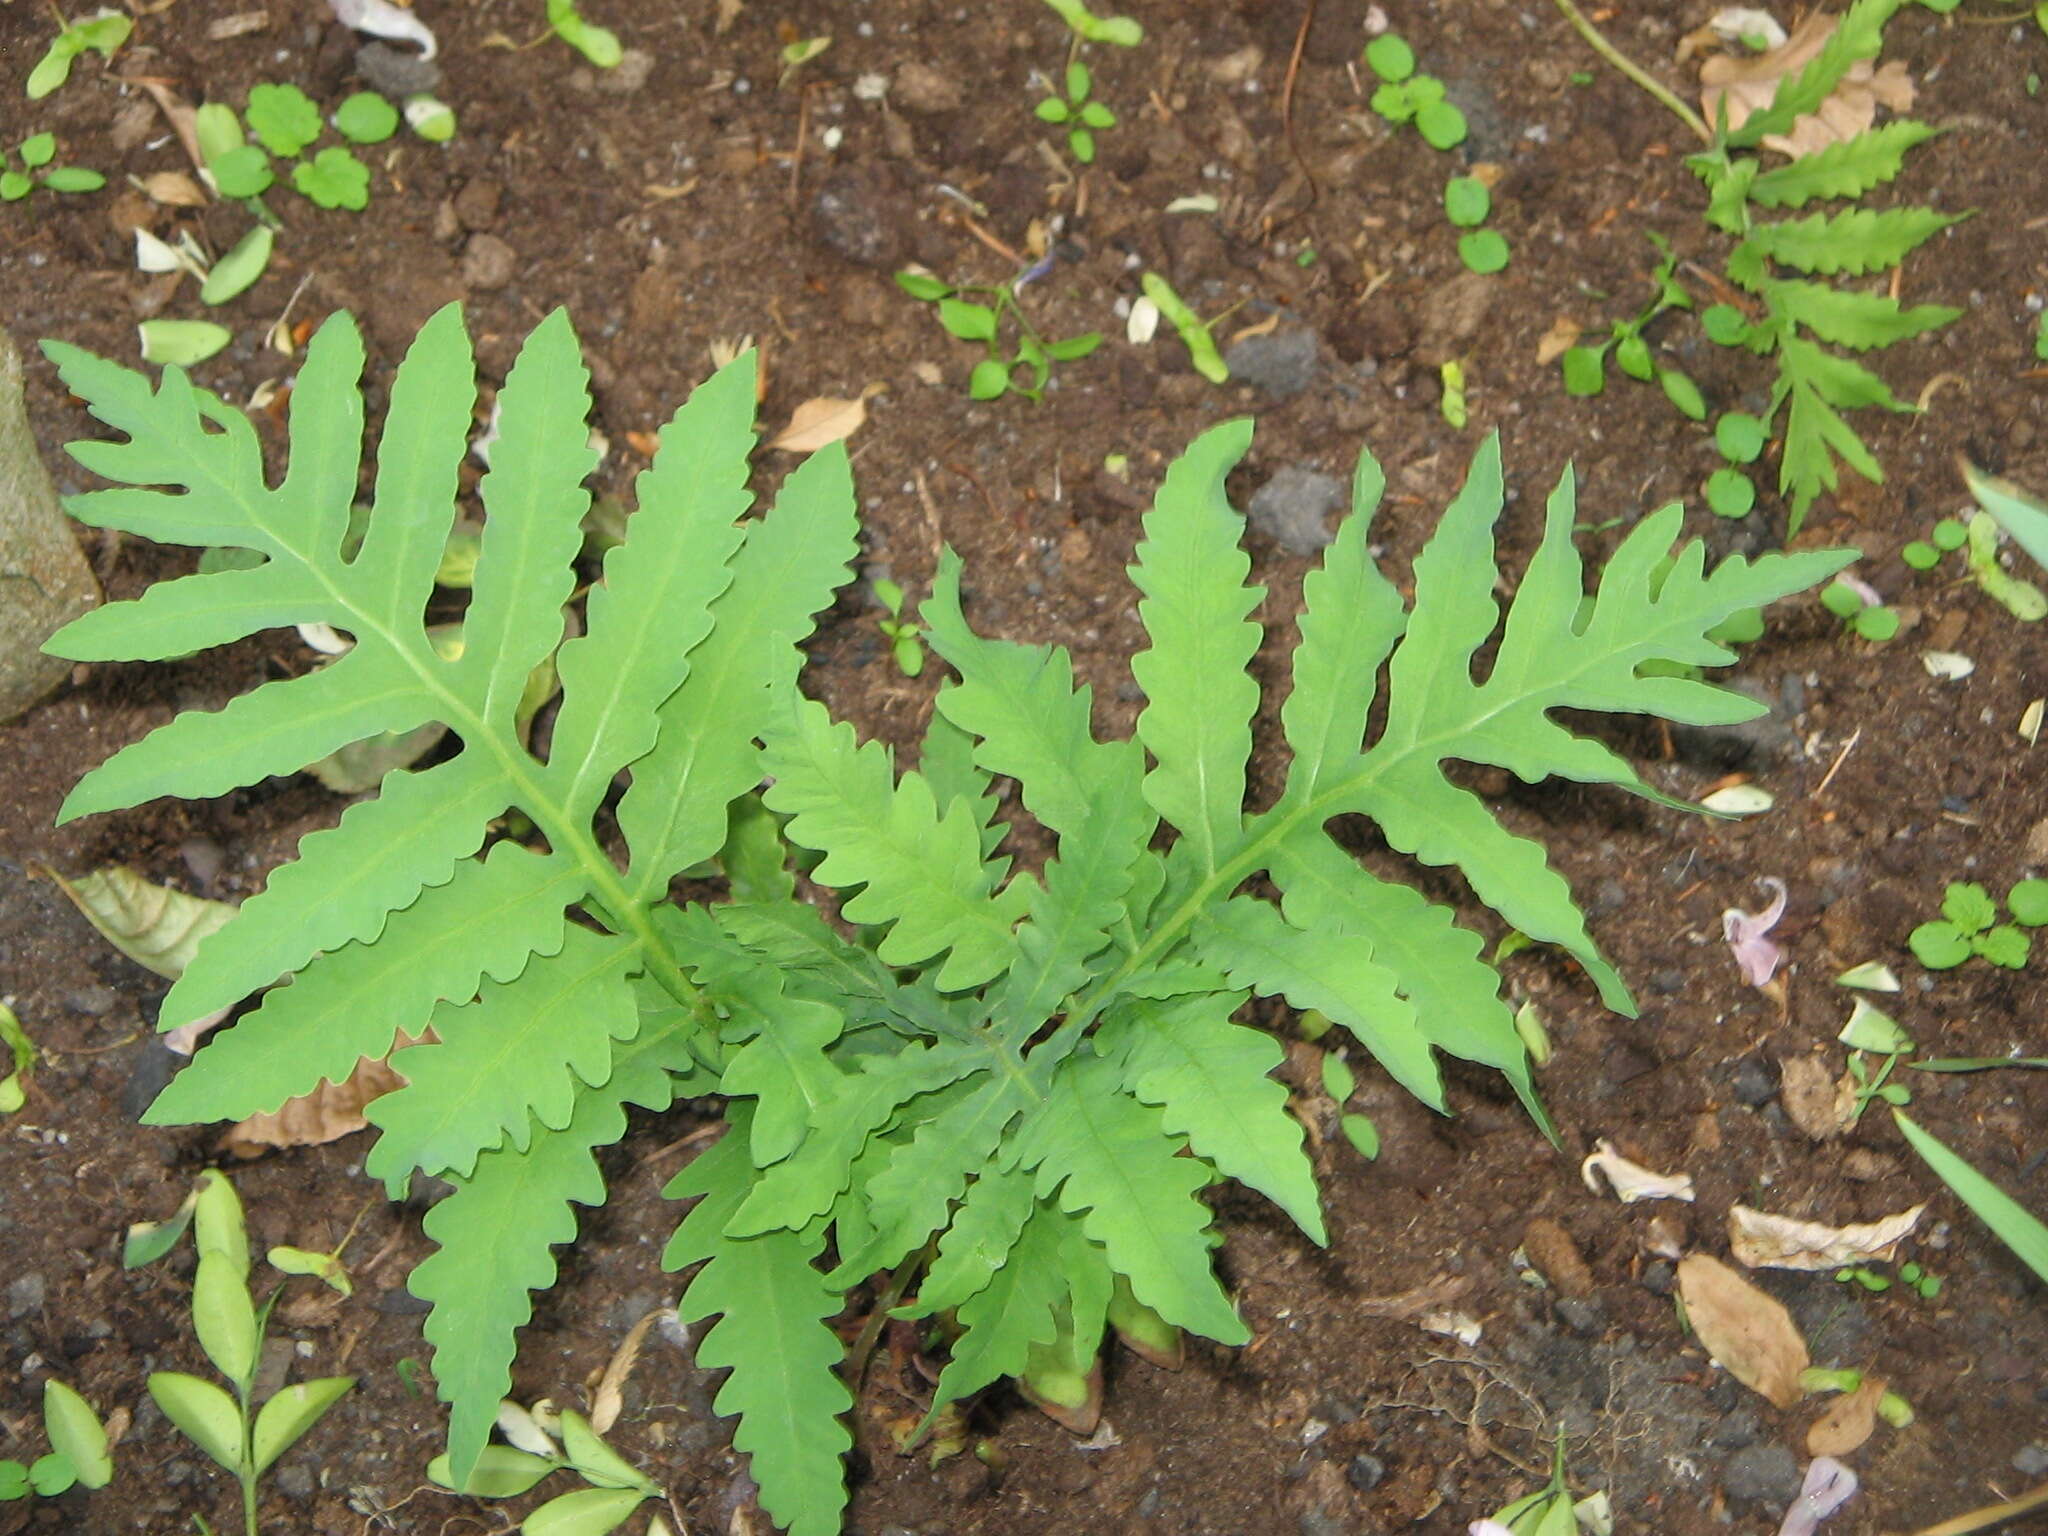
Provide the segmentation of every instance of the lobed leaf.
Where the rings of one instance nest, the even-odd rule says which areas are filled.
[[[1907,207],[1881,210],[1854,208],[1831,214],[1816,213],[1797,220],[1753,226],[1746,242],[1767,258],[1810,274],[1860,276],[1897,266],[1907,254],[1941,230],[1960,221],[1963,216],[1948,216],[1928,208]]]
[[[1799,207],[1816,198],[1855,199],[1898,176],[1908,150],[1940,133],[1938,129],[1913,120],[1899,119],[1828,145],[1797,160],[1756,175],[1747,188],[1748,198],[1763,207]]]
[[[1907,0],[1856,0],[1838,22],[1825,44],[1796,76],[1782,79],[1768,107],[1747,117],[1741,127],[1724,136],[1728,144],[1740,147],[1758,146],[1766,136],[1788,134],[1797,119],[1817,111],[1856,63],[1876,58],[1881,50],[1883,27]]]
[[[1897,300],[1884,295],[1859,293],[1808,282],[1780,281],[1768,284],[1765,295],[1774,312],[1810,330],[1823,341],[1860,350],[1878,349],[1943,326],[1960,317],[1963,311],[1945,306],[1923,305],[1901,310]]]

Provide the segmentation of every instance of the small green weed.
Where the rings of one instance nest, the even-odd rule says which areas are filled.
[[[1990,1181],[1971,1164],[1896,1108],[1893,1119],[1909,1144],[1966,1206],[1992,1229],[1993,1233],[2043,1281],[2048,1283],[2048,1228]]]
[[[235,1390],[233,1396],[210,1381],[181,1372],[161,1371],[151,1373],[146,1386],[157,1406],[184,1435],[239,1481],[245,1536],[257,1536],[257,1480],[355,1384],[354,1377],[329,1377],[283,1387],[258,1406],[253,1395],[268,1319],[283,1286],[258,1307],[249,1292],[250,1250],[241,1203],[225,1176],[209,1168],[178,1217],[153,1230],[141,1245],[132,1231],[124,1261],[131,1266],[163,1256],[189,1222],[199,1255],[190,1299],[194,1329],[206,1357]]]
[[[890,643],[892,656],[904,677],[915,678],[923,672],[925,657],[922,627],[901,617],[906,596],[899,584],[887,579],[877,579],[872,584],[875,595],[885,608],[888,616],[877,623],[880,631]]]
[[[1143,40],[1143,29],[1137,21],[1127,16],[1098,17],[1091,12],[1083,0],[1045,0],[1081,40],[1131,48],[1137,47]]]
[[[575,0],[546,0],[546,17],[551,32],[597,67],[607,69],[616,67],[623,59],[624,50],[615,33],[584,20]]]
[[[2048,312],[2043,312],[2037,320],[2033,349],[2035,358],[2042,361],[2048,361]]]
[[[325,129],[318,107],[296,84],[258,83],[247,93],[246,128],[231,106],[215,101],[197,109],[195,129],[207,175],[224,198],[257,200],[276,183],[278,171],[271,161],[291,162],[289,180],[294,189],[321,208],[359,211],[368,205],[370,170],[346,145],[329,145],[302,159]],[[367,146],[387,141],[405,121],[423,141],[442,142],[454,133],[454,115],[441,103],[427,95],[409,98],[403,113],[382,95],[364,90],[347,97],[332,115],[333,128],[349,143]],[[251,208],[264,222],[275,223],[258,202]]]
[[[1633,318],[1614,322],[1602,338],[1578,341],[1560,356],[1560,366],[1567,393],[1581,398],[1599,395],[1606,387],[1606,362],[1610,353],[1622,374],[1642,382],[1656,382],[1673,405],[1692,420],[1704,420],[1708,411],[1696,383],[1681,370],[1659,363],[1646,332],[1650,324],[1669,311],[1693,309],[1692,297],[1676,279],[1678,257],[1665,238],[1653,231],[1645,233],[1661,254],[1651,277],[1655,295]],[[1726,510],[1735,498],[1724,489],[1719,504],[1710,480],[1707,499],[1722,515],[1739,516],[1750,510],[1745,503],[1740,511]],[[1761,452],[1761,424],[1754,453]],[[1746,477],[1737,472],[1735,478],[1748,484]]]
[[[2008,571],[2000,559],[2001,529],[1989,512],[1977,511],[1965,521],[1955,517],[1940,518],[1931,528],[1927,539],[1911,541],[1900,550],[1901,561],[1916,571],[1928,572],[1938,567],[1946,554],[1960,552],[1967,576],[2020,622],[2037,622],[2048,616],[2048,595],[2033,583]]]
[[[17,201],[26,198],[40,186],[54,192],[77,194],[97,190],[105,186],[105,178],[101,173],[82,167],[53,165],[57,147],[56,135],[44,131],[18,144],[15,151],[24,169],[0,168],[0,200]]]
[[[1141,295],[1153,304],[1162,319],[1172,326],[1189,353],[1192,365],[1201,376],[1218,385],[1228,381],[1230,373],[1215,340],[1213,328],[1223,317],[1205,321],[1178,294],[1161,274],[1148,270],[1141,275]]]
[[[60,31],[43,56],[30,72],[25,86],[28,100],[40,100],[62,87],[69,78],[74,61],[88,51],[96,51],[107,61],[132,33],[133,22],[129,16],[104,8],[85,20],[70,23],[59,16]]]
[[[1860,638],[1878,643],[1888,642],[1898,634],[1901,621],[1898,613],[1883,602],[1880,596],[1861,580],[1839,575],[1820,592],[1820,601],[1824,607],[1842,621],[1847,629]]]
[[[1060,341],[1045,342],[1016,300],[1017,285],[953,285],[914,267],[894,274],[897,284],[914,298],[935,304],[941,325],[956,338],[983,344],[987,354],[970,375],[969,395],[976,400],[990,400],[1012,391],[1035,402],[1042,400],[1054,363],[1078,360],[1094,352],[1102,341],[1100,333],[1090,332]]]
[[[0,1056],[0,1065],[12,1064],[5,1076],[0,1078],[0,1116],[20,1111],[26,1100],[26,1088],[34,1069],[36,1049],[13,1008],[11,998],[0,999],[0,1045],[6,1048],[4,1056]]]
[[[30,1463],[0,1458],[0,1502],[19,1500],[30,1496],[55,1497],[77,1487],[95,1491],[111,1481],[113,1470],[106,1432],[95,1410],[73,1389],[51,1377],[44,1382],[42,1418],[50,1450]]]
[[[1397,34],[1388,32],[1372,40],[1365,48],[1364,60],[1380,82],[1370,99],[1371,109],[1396,128],[1411,122],[1425,141],[1439,150],[1450,150],[1465,140],[1470,129],[1462,112],[1446,100],[1445,86],[1439,78],[1417,72],[1417,60],[1411,46]]]
[[[1972,882],[1950,883],[1942,904],[1943,917],[1917,926],[1908,937],[1908,946],[1926,968],[1940,970],[1953,969],[1974,956],[2008,969],[2024,969],[2029,957],[2030,937],[2025,929],[2048,925],[2048,879],[2023,879],[2008,892],[2007,909],[2014,922],[1999,923],[1999,906],[1982,885]]]
[[[1865,1373],[1859,1370],[1810,1367],[1799,1373],[1798,1386],[1807,1394],[1844,1393],[1854,1392],[1862,1388]],[[1914,1423],[1915,1415],[1908,1401],[1896,1392],[1886,1391],[1881,1396],[1876,1408],[1876,1415],[1892,1428],[1902,1429]],[[1837,1271],[1834,1278],[1838,1281],[1857,1284],[1873,1292],[1888,1291],[1891,1281],[1867,1268],[1859,1266]]]
[[[1444,198],[1446,216],[1453,225],[1465,231],[1458,239],[1459,256],[1467,268],[1475,273],[1490,274],[1504,270],[1511,255],[1507,240],[1496,231],[1480,228],[1491,212],[1491,194],[1485,182],[1475,176],[1452,177],[1446,184]]]
[[[1035,110],[1038,117],[1047,123],[1066,126],[1069,147],[1077,161],[1085,165],[1093,163],[1096,155],[1095,133],[1117,125],[1117,117],[1110,108],[1091,98],[1092,78],[1087,66],[1078,59],[1068,63],[1065,73],[1064,97],[1055,94],[1040,101]]]
[[[534,1412],[507,1401],[501,1408],[496,1425],[512,1444],[487,1444],[466,1480],[457,1483],[448,1453],[433,1458],[427,1474],[438,1485],[482,1498],[500,1499],[521,1496],[557,1471],[572,1471],[589,1486],[554,1497],[525,1515],[521,1530],[571,1536],[602,1536],[624,1522],[643,1501],[663,1498],[661,1487],[608,1446],[583,1414],[566,1409],[548,1426]]]

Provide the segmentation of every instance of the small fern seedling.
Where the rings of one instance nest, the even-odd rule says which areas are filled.
[[[1477,935],[1411,887],[1367,870],[1331,832],[1340,817],[1369,816],[1395,851],[1455,869],[1515,929],[1573,954],[1614,1009],[1634,1004],[1539,845],[1511,834],[1443,770],[1454,759],[1658,795],[1617,754],[1550,718],[1561,708],[1728,724],[1762,706],[1671,670],[1732,662],[1714,627],[1834,573],[1849,552],[1780,553],[1707,570],[1674,505],[1639,521],[1590,595],[1573,542],[1573,481],[1549,498],[1541,545],[1502,621],[1492,533],[1505,493],[1492,439],[1420,557],[1407,603],[1369,555],[1381,469],[1361,458],[1353,514],[1306,583],[1282,731],[1292,764],[1277,802],[1246,805],[1260,599],[1224,485],[1252,438],[1246,421],[1208,431],[1168,472],[1131,567],[1148,642],[1131,667],[1147,699],[1132,739],[1098,740],[1065,651],[983,638],[966,621],[960,561],[947,552],[919,620],[952,670],[911,772],[799,693],[800,643],[854,555],[854,497],[843,450],[827,448],[790,475],[766,518],[742,521],[754,394],[750,359],[719,372],[677,415],[587,605],[583,636],[561,645],[589,469],[584,373],[566,320],[545,320],[506,379],[463,649],[451,659],[431,645],[422,614],[451,520],[473,390],[467,341],[452,311],[432,320],[397,373],[361,551],[341,557],[363,425],[355,328],[332,319],[313,342],[292,401],[290,470],[270,488],[248,419],[169,369],[160,387],[68,347],[52,347],[68,386],[131,441],[72,448],[118,487],[75,499],[82,519],[190,544],[256,548],[263,565],[174,581],[74,622],[52,644],[71,659],[175,656],[272,626],[326,621],[356,643],[323,669],[173,722],[87,776],[64,814],[230,790],[372,734],[441,721],[462,749],[421,771],[395,770],[202,944],[161,1009],[168,1029],[290,974],[236,1025],[216,1033],[148,1112],[160,1124],[262,1111],[432,1028],[392,1060],[407,1085],[369,1107],[381,1133],[367,1166],[396,1187],[419,1169],[454,1186],[425,1220],[439,1249],[412,1273],[452,1425],[445,1481],[468,1487],[507,1389],[515,1336],[583,1205],[605,1196],[593,1153],[624,1135],[627,1108],[718,1094],[730,1128],[668,1186],[691,1205],[668,1247],[705,1367],[732,1369],[718,1397],[772,1516],[798,1536],[830,1536],[845,1504],[843,1344],[828,1323],[870,1279],[901,1316],[945,1316],[951,1346],[930,1413],[1009,1376],[1077,1426],[1092,1417],[1096,1354],[1107,1329],[1168,1360],[1185,1330],[1235,1344],[1250,1334],[1214,1273],[1207,1185],[1231,1177],[1270,1198],[1317,1242],[1324,1224],[1272,1037],[1233,1020],[1254,993],[1323,1013],[1425,1103],[1445,1107],[1439,1051],[1499,1069],[1546,1129],[1524,1047]],[[557,648],[562,697],[543,759],[520,738],[516,703],[531,670]],[[1000,851],[999,778],[1058,849],[1041,870],[1017,871]],[[676,905],[670,879],[717,854],[732,900]],[[791,843],[857,939],[797,897]],[[534,835],[484,843],[508,808]]]

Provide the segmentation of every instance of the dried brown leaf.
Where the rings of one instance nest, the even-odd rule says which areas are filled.
[[[404,1085],[404,1080],[385,1060],[364,1057],[343,1083],[324,1080],[312,1091],[286,1102],[276,1112],[254,1115],[233,1126],[222,1136],[222,1150],[241,1158],[256,1157],[265,1149],[320,1145],[368,1127],[362,1110],[369,1102]],[[400,1034],[393,1045],[393,1051],[434,1038],[431,1031],[418,1038]]]
[[[600,1436],[611,1429],[623,1407],[623,1386],[637,1360],[642,1343],[649,1328],[671,1309],[658,1308],[643,1315],[632,1327],[621,1342],[605,1369],[593,1397],[590,1418],[591,1426]]]
[[[151,201],[160,205],[179,207],[204,207],[208,201],[207,195],[193,178],[181,172],[164,171],[155,173],[141,179],[141,188]]]
[[[177,136],[195,170],[204,169],[204,159],[196,135],[196,109],[170,89],[169,81],[146,77],[129,77],[129,83],[139,86],[152,97]]]
[[[1731,1253],[1742,1265],[1806,1271],[1826,1270],[1849,1264],[1894,1262],[1900,1243],[1915,1228],[1926,1207],[1921,1204],[1873,1222],[1838,1227],[1776,1215],[1737,1205],[1731,1208],[1729,1218]]]
[[[866,400],[886,387],[870,383],[856,398],[817,397],[804,401],[795,410],[787,427],[767,444],[770,449],[796,453],[809,453],[849,437],[866,422]]]
[[[1810,1457],[1844,1457],[1863,1445],[1873,1432],[1878,1404],[1887,1385],[1881,1378],[1866,1376],[1854,1391],[1840,1395],[1809,1429],[1806,1442]]]
[[[1786,1308],[1719,1260],[1704,1254],[1690,1254],[1678,1264],[1678,1281],[1690,1326],[1711,1357],[1735,1377],[1782,1409],[1795,1405],[1802,1395],[1798,1379],[1811,1363],[1806,1343]]]
[[[1783,46],[1754,56],[1723,54],[1706,60],[1700,71],[1702,108],[1709,122],[1715,121],[1725,99],[1730,127],[1739,127],[1750,115],[1769,106],[1782,80],[1797,76],[1825,46],[1835,29],[1835,19],[1814,13],[1801,22]],[[1852,66],[1817,112],[1796,120],[1791,134],[1766,136],[1764,145],[1795,160],[1870,129],[1880,104],[1895,112],[1911,107],[1916,91],[1903,63],[1893,61],[1875,69],[1867,59]]]
[[[1818,1055],[1784,1058],[1780,1063],[1781,1078],[1780,1101],[1791,1121],[1813,1141],[1829,1141],[1845,1133],[1853,1114],[1854,1088],[1846,1077],[1838,1082],[1829,1064]]]
[[[1582,333],[1582,327],[1568,316],[1559,316],[1550,328],[1538,342],[1536,359],[1539,365],[1546,366],[1555,361],[1578,342]]]
[[[744,0],[717,0],[716,18],[714,24],[714,35],[722,36],[730,30],[744,9]]]

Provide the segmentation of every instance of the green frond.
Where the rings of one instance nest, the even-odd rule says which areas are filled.
[[[974,1174],[939,1241],[937,1254],[920,1281],[916,1301],[898,1309],[896,1315],[914,1320],[954,1309],[983,1289],[1005,1267],[1027,1222],[1039,1206],[1031,1173],[1003,1167],[1003,1154],[992,1155]]]
[[[354,942],[369,944],[382,932],[388,913],[411,904],[425,888],[447,883],[459,861],[476,852],[485,837],[487,821],[506,808],[502,781],[480,754],[466,753],[420,772],[398,770],[386,775],[376,796],[350,804],[336,827],[310,833],[299,843],[297,859],[272,870],[263,890],[243,903],[233,920],[203,945],[164,999],[159,1011],[160,1028],[174,1028],[233,1004],[320,954]]]
[[[844,1304],[813,1263],[823,1246],[822,1230],[774,1231],[747,1237],[728,1236],[726,1229],[748,1191],[751,1176],[743,1117],[736,1117],[732,1130],[680,1172],[663,1193],[675,1199],[699,1198],[679,1226],[662,1258],[665,1268],[676,1270],[703,1263],[678,1302],[678,1315],[686,1324],[721,1317],[696,1343],[699,1369],[732,1369],[713,1406],[720,1415],[739,1414],[734,1447],[747,1454],[764,1510],[793,1536],[836,1536],[846,1498],[840,1459],[853,1443],[840,1418],[853,1403],[835,1371],[845,1348],[826,1323]]]
[[[1799,207],[1816,198],[1855,199],[1898,176],[1907,150],[1937,135],[1939,130],[1921,122],[1900,119],[1828,145],[1815,152],[1755,176],[1748,189],[1748,198],[1763,207]]]
[[[1768,284],[1765,298],[1775,312],[1813,332],[1822,341],[1863,351],[1884,347],[1945,325],[1960,317],[1963,311],[1948,306],[1922,305],[1903,310],[1895,299],[1884,295],[1860,293],[1802,281],[1779,281]]]
[[[1399,995],[1396,975],[1356,939],[1297,929],[1264,901],[1239,896],[1208,914],[1194,932],[1197,954],[1226,973],[1232,984],[1272,996],[1284,996],[1296,1009],[1320,1011],[1349,1031],[1404,1087],[1435,1109],[1444,1109],[1443,1090],[1428,1038],[1418,1026],[1415,1007]]]
[[[1229,1022],[1247,993],[1225,992],[1118,1009],[1117,1029],[1105,1035],[1105,1051],[1121,1050],[1121,1082],[1138,1100],[1161,1107],[1163,1128],[1182,1137],[1219,1172],[1267,1196],[1318,1244],[1327,1240],[1313,1173],[1303,1149],[1303,1129],[1287,1112],[1288,1090],[1269,1075],[1284,1061],[1285,1051],[1273,1035]]]
[[[65,626],[44,646],[48,653],[76,661],[125,661],[165,654],[187,654],[238,640],[260,631],[306,623],[334,623],[344,616],[304,568],[282,571],[258,568],[191,575],[153,583],[138,599],[109,603],[90,610]]]
[[[1145,533],[1129,575],[1143,595],[1137,609],[1152,645],[1132,658],[1132,673],[1148,700],[1138,719],[1138,736],[1156,763],[1143,788],[1148,801],[1182,836],[1200,873],[1210,874],[1241,830],[1251,719],[1258,702],[1258,686],[1246,669],[1260,642],[1260,627],[1249,618],[1264,592],[1245,583],[1251,564],[1241,544],[1245,521],[1229,504],[1223,482],[1250,446],[1252,423],[1241,419],[1206,431],[1171,467],[1143,524]]]
[[[1055,1309],[1065,1304],[1070,1293],[1062,1267],[1062,1248],[1072,1219],[1050,1202],[1016,1199],[1020,1186],[1028,1197],[1029,1181],[1018,1180],[997,1186],[1008,1203],[1004,1215],[1021,1204],[1022,1220],[1013,1243],[992,1267],[988,1280],[954,1305],[962,1332],[954,1341],[934,1393],[933,1412],[1000,1379],[1023,1373],[1033,1344],[1050,1344],[1056,1335]],[[921,1297],[920,1311],[935,1304]]]
[[[382,1058],[400,1033],[420,1034],[439,1002],[469,999],[484,975],[506,982],[520,973],[533,953],[552,953],[563,943],[565,905],[581,891],[580,873],[559,856],[543,857],[512,843],[499,843],[483,861],[463,861],[448,882],[422,892],[410,906],[390,915],[376,943],[352,943],[310,961],[288,986],[276,988],[232,1029],[209,1037],[188,1069],[174,1077],[142,1117],[147,1124],[194,1123],[273,1111],[288,1098],[310,1091],[323,1079],[343,1081],[362,1057]]]
[[[793,842],[825,853],[813,878],[840,887],[866,887],[841,909],[849,922],[893,925],[877,952],[890,965],[912,965],[951,950],[936,978],[941,989],[954,990],[989,981],[1012,961],[1011,928],[1029,900],[1035,881],[1014,880],[998,894],[982,858],[972,810],[960,802],[941,820],[929,785],[914,771],[896,781],[887,750],[877,743],[858,745],[851,726],[833,723],[823,705],[799,699],[768,735],[764,767],[774,781],[764,797],[770,808],[791,818],[785,832]]]
[[[1128,1098],[1120,1086],[1116,1064],[1102,1058],[1070,1058],[1054,1077],[1045,1102],[1027,1114],[1014,1143],[1020,1166],[1035,1168],[1038,1194],[1080,1218],[1087,1235],[1105,1247],[1111,1266],[1127,1278],[1136,1297],[1168,1321],[1226,1344],[1246,1342],[1250,1336],[1214,1277],[1207,1234],[1212,1214],[1195,1196],[1213,1177],[1203,1161],[1177,1156],[1179,1140],[1164,1133],[1161,1111]]]
[[[732,581],[712,604],[713,630],[689,655],[689,675],[661,707],[658,751],[635,765],[617,816],[632,855],[626,885],[636,901],[656,900],[680,870],[717,853],[726,831],[726,806],[760,782],[761,772],[755,740],[767,730],[782,694],[792,687],[804,661],[798,646],[813,631],[814,619],[846,581],[855,551],[855,499],[843,445],[834,445],[812,456],[787,477],[769,515],[752,525],[731,564]]]
[[[510,982],[485,982],[476,1001],[438,1006],[432,1018],[437,1041],[399,1050],[390,1062],[406,1085],[369,1103],[364,1116],[382,1131],[365,1164],[365,1172],[400,1188],[410,1172],[472,1174],[479,1153],[499,1145],[508,1137],[523,1152],[531,1125],[557,1130],[567,1127],[582,1089],[601,1087],[611,1074],[614,1042],[634,1035],[641,1017],[626,973],[641,961],[637,942],[570,926],[556,955],[535,955]]]
[[[758,1168],[777,1163],[797,1149],[823,1105],[840,1096],[845,1074],[826,1056],[826,1049],[841,1035],[845,1020],[838,1011],[824,1004],[787,995],[780,973],[759,971],[730,979],[716,991],[732,1013],[726,1037],[747,1042],[725,1065],[721,1091],[730,1096],[755,1098],[751,1120],[751,1152]]]
[[[932,711],[920,747],[917,769],[930,786],[941,817],[949,813],[956,802],[970,806],[984,862],[990,859],[1009,828],[999,819],[1000,801],[991,774],[974,760],[975,742],[971,735],[948,719],[943,709],[943,689],[939,706]]]
[[[509,1387],[516,1332],[531,1318],[530,1292],[550,1288],[557,1273],[551,1247],[574,1238],[577,1221],[570,1204],[596,1206],[605,1199],[605,1183],[592,1154],[624,1136],[627,1104],[661,1111],[673,1098],[671,1073],[690,1070],[686,1031],[666,1033],[647,1031],[617,1050],[611,1076],[602,1088],[581,1095],[569,1124],[560,1131],[536,1126],[525,1151],[508,1143],[479,1156],[473,1177],[451,1176],[454,1191],[432,1206],[423,1228],[438,1250],[413,1269],[408,1289],[433,1307],[422,1329],[434,1349],[433,1372],[441,1400],[451,1405],[449,1455],[455,1484],[467,1483]]]
[[[712,604],[734,579],[729,563],[745,535],[738,521],[752,500],[747,485],[755,393],[754,354],[748,353],[698,388],[661,434],[661,450],[636,482],[639,506],[626,524],[626,539],[606,555],[603,580],[588,595],[585,634],[563,646],[558,662],[565,700],[552,733],[548,773],[569,815],[580,820],[592,815],[616,772],[652,750],[659,730],[658,708],[680,685],[690,669],[689,654],[712,629]]]
[[[1941,230],[1960,221],[1964,215],[1947,215],[1923,207],[1905,207],[1881,210],[1854,208],[1831,214],[1815,213],[1801,219],[1753,226],[1747,238],[1765,257],[1808,274],[1861,276],[1895,267],[1914,249]]]
[[[1907,0],[1855,0],[1820,50],[1795,77],[1781,81],[1768,108],[1751,115],[1740,128],[1727,135],[1727,143],[1741,148],[1760,144],[1766,136],[1788,134],[1799,117],[1816,112],[1855,64],[1876,58],[1881,50],[1883,27]]]

